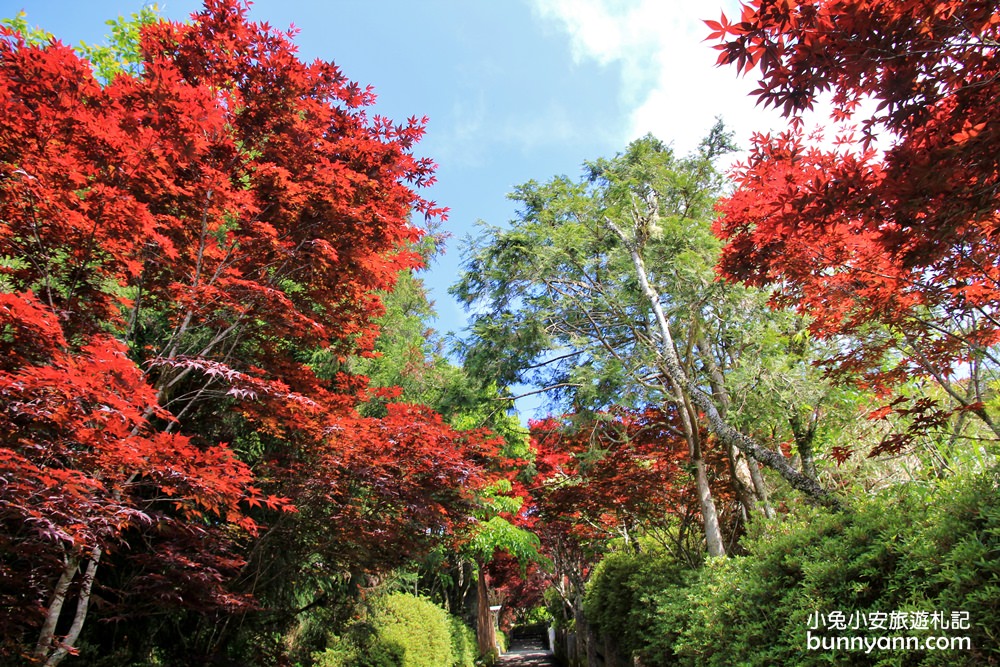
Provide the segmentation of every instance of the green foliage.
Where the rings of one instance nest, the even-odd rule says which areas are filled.
[[[481,501],[487,514],[503,514],[516,515],[524,503],[524,497],[512,495],[513,484],[508,479],[499,479],[485,488]]]
[[[541,184],[532,180],[515,188],[510,196],[520,207],[506,227],[485,225],[467,243],[464,270],[451,292],[471,311],[470,334],[459,350],[471,377],[493,379],[504,387],[521,383],[545,394],[550,411],[588,415],[614,406],[641,407],[677,401],[675,383],[666,381],[663,338],[654,309],[662,311],[681,372],[710,392],[722,417],[743,433],[770,444],[795,439],[809,463],[817,429],[847,420],[839,416],[851,408],[812,365],[816,347],[800,334],[807,324],[802,316],[769,308],[767,292],[718,281],[715,269],[721,246],[712,231],[715,199],[724,191],[724,180],[713,164],[716,157],[732,149],[728,135],[719,123],[695,153],[680,157],[654,136],[639,137],[613,158],[588,162],[579,181],[561,175]],[[640,272],[657,296],[656,309],[641,286]],[[832,441],[821,432],[823,446]]]
[[[496,550],[505,551],[522,563],[542,560],[539,550],[540,540],[535,534],[514,525],[500,516],[494,516],[487,521],[482,522],[469,544],[468,549],[477,561],[484,562],[490,560]]]
[[[450,618],[453,662],[451,667],[474,667],[478,653],[475,632],[458,617],[453,616]]]
[[[655,665],[664,663],[670,658],[672,645],[681,629],[680,618],[668,617],[684,606],[685,585],[691,577],[692,572],[670,555],[662,552],[649,551],[641,553],[614,553],[605,558],[595,570],[588,584],[584,605],[585,614],[598,633],[612,639],[620,656],[638,655],[644,664]]]
[[[428,325],[435,313],[424,283],[416,272],[408,270],[400,273],[393,290],[382,295],[385,312],[377,321],[380,331],[372,356],[349,358],[345,369],[330,351],[319,351],[314,354],[313,366],[321,376],[331,376],[343,369],[368,378],[371,389],[391,389],[389,396],[373,396],[360,410],[366,416],[384,416],[387,402],[398,401],[429,406],[442,415],[455,430],[488,429],[504,440],[503,456],[529,461],[532,456],[527,433],[515,415],[510,414],[510,401],[495,382],[482,382],[473,378],[444,355],[442,337]],[[428,262],[433,257],[434,247],[423,250]]]
[[[399,645],[403,650],[403,660],[400,667],[439,667],[452,664],[454,657],[452,649],[452,628],[450,618],[446,612],[426,599],[403,593],[395,593],[386,597],[375,614],[374,621],[380,645]]]
[[[140,48],[140,32],[142,27],[162,20],[158,4],[143,5],[138,12],[130,14],[128,18],[122,16],[105,22],[110,29],[110,34],[106,36],[107,44],[101,45],[94,45],[81,42],[77,49],[81,55],[89,60],[93,66],[95,77],[107,84],[119,73],[138,75],[141,71],[142,56]],[[0,19],[0,23],[22,36],[27,44],[35,46],[44,46],[55,39],[52,33],[29,25],[24,11],[20,11],[12,18]]]
[[[352,637],[347,638],[331,637],[330,645],[325,651],[314,656],[314,667],[403,667],[403,648],[399,645],[372,640],[371,633],[354,632]]]
[[[550,586],[543,592],[543,599],[546,613],[551,623],[557,632],[569,628],[573,621],[566,612],[566,606],[564,601],[558,590],[554,586]]]
[[[423,281],[411,271],[403,271],[399,275],[393,291],[382,294],[385,313],[376,320],[381,332],[375,344],[375,356],[350,358],[348,367],[349,371],[368,377],[371,387],[397,387],[402,391],[401,400],[435,406],[443,400],[442,396],[452,381],[446,360],[435,353],[434,336],[427,323],[434,314]],[[376,400],[364,408],[368,414],[385,413]]]
[[[0,19],[0,23],[21,36],[28,45],[37,46],[43,46],[54,40],[53,34],[38,27],[32,27],[27,23],[26,14],[23,10],[18,12],[13,18]]]
[[[711,205],[720,183],[709,161],[697,155],[681,159],[655,137],[647,136],[632,142],[621,155],[586,164],[584,176],[576,182],[562,175],[542,184],[532,180],[517,187],[509,197],[519,204],[518,216],[506,227],[484,226],[466,247],[465,270],[451,292],[472,311],[470,340],[460,350],[472,376],[493,379],[506,386],[518,383],[546,388],[551,403],[573,411],[604,408],[611,404],[649,404],[660,400],[645,378],[656,377],[656,348],[650,328],[650,305],[640,289],[629,252],[608,228],[609,219],[628,227],[640,202],[655,200],[655,219],[643,229],[646,261],[657,268],[650,277],[665,300],[664,306],[680,328],[687,330],[693,302],[708,303],[718,245],[710,230]]]
[[[23,258],[12,256],[0,256],[0,291],[5,292],[15,292],[17,288],[11,280],[5,275],[9,271],[16,271],[26,269],[29,263]]]
[[[819,665],[842,664],[882,666],[1000,665],[1000,640],[994,624],[1000,613],[1000,474],[996,470],[976,477],[951,479],[934,488],[919,484],[899,485],[878,496],[856,500],[850,509],[834,514],[819,509],[803,509],[778,521],[762,522],[747,543],[747,556],[710,560],[686,588],[684,574],[671,559],[654,555],[612,555],[596,571],[589,587],[585,611],[604,635],[617,638],[623,655],[640,655],[644,665],[686,665],[704,667],[739,665]],[[818,632],[826,636],[919,636],[971,637],[973,650],[923,651],[886,650],[858,651],[806,650],[806,634],[812,614],[838,610],[850,613],[895,612],[970,612],[969,630],[900,630],[866,629]]]
[[[476,659],[476,645],[474,633],[459,619],[450,615],[427,599],[404,593],[394,593],[376,601],[367,619],[353,624],[340,636],[331,636],[326,650],[313,656],[316,667],[473,667]]]
[[[141,72],[143,59],[139,44],[141,27],[161,21],[158,4],[144,5],[137,13],[132,13],[128,19],[122,16],[105,22],[110,29],[106,45],[92,45],[82,42],[78,48],[81,54],[92,62],[96,77],[108,84],[118,73],[125,73],[129,75],[137,75]]]

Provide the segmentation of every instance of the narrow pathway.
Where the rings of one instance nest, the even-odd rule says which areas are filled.
[[[547,637],[544,633],[544,628],[540,631],[534,628],[517,629],[512,636],[510,650],[502,656],[499,664],[508,667],[557,667],[556,663],[547,647]]]

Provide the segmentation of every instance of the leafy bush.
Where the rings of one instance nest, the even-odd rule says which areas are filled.
[[[451,667],[474,667],[478,653],[478,649],[475,632],[459,618],[452,616],[450,620],[451,628],[452,649],[454,660]]]
[[[450,618],[446,611],[426,599],[403,593],[394,593],[385,598],[376,613],[374,621],[380,644],[395,644],[403,648],[403,667],[440,667],[453,664],[454,659],[452,648],[452,632]]]
[[[844,664],[877,666],[1000,665],[1000,639],[994,623],[1000,615],[1000,486],[996,472],[971,479],[953,479],[932,490],[917,484],[896,487],[876,497],[855,500],[851,508],[836,514],[809,508],[775,522],[761,522],[747,543],[748,556],[711,560],[685,585],[684,571],[668,557],[651,554],[610,556],[595,572],[588,590],[585,611],[603,634],[616,638],[622,656],[639,656],[644,666],[689,665],[698,667]],[[892,650],[854,651],[819,649],[807,651],[806,636],[812,614],[835,612],[868,614],[874,612],[969,612],[970,629],[889,630],[861,628],[843,631],[813,631],[813,635],[876,637],[935,636],[970,637],[973,650],[917,651]]]
[[[668,659],[677,630],[667,628],[663,618],[659,617],[657,610],[675,609],[685,594],[685,584],[691,572],[668,554],[647,551],[642,553],[613,553],[599,564],[591,578],[584,604],[585,613],[597,632],[613,645],[616,654],[623,656],[639,656],[644,664],[657,664]]]
[[[355,623],[341,637],[331,637],[326,650],[313,656],[317,667],[474,667],[477,654],[475,636],[462,622],[428,600],[408,594],[395,593],[378,600],[368,620]]]
[[[352,632],[346,637],[331,637],[329,646],[324,652],[314,655],[315,667],[404,667],[404,649],[397,644],[388,642],[378,641],[376,637],[364,638],[356,632]]]
[[[403,667],[404,661],[403,648],[397,644],[380,640],[377,629],[370,623],[362,621],[354,624],[347,629],[343,636],[330,636],[327,649],[321,653],[314,655],[315,667]]]

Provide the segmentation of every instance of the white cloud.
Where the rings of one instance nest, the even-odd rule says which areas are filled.
[[[622,87],[618,94],[629,115],[622,120],[621,134],[623,143],[649,132],[672,144],[682,154],[692,150],[707,133],[717,116],[721,115],[741,146],[747,146],[751,132],[783,127],[784,123],[773,110],[762,110],[748,94],[755,86],[754,78],[738,78],[734,67],[715,67],[717,53],[705,39],[709,32],[702,19],[718,19],[718,10],[710,10],[702,3],[655,0],[530,0],[540,18],[556,22],[570,37],[574,58],[579,62],[593,60],[600,64],[620,66]],[[730,15],[739,11],[734,1],[726,0],[726,12]]]

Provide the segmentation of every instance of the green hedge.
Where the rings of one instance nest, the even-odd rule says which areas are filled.
[[[474,667],[477,651],[474,633],[465,624],[425,598],[394,592],[373,604],[374,609],[367,620],[354,624],[340,637],[331,637],[327,650],[314,656],[316,667]]]
[[[643,666],[687,665],[705,667],[740,665],[870,665],[875,666],[1000,665],[1000,512],[1000,485],[994,472],[971,480],[952,480],[933,491],[915,484],[894,488],[879,496],[854,502],[849,510],[835,514],[817,510],[803,510],[796,516],[764,524],[747,543],[748,556],[712,560],[697,573],[687,574],[663,554],[617,555],[606,560],[591,579],[585,609],[601,633],[617,638],[620,655],[641,657]],[[875,612],[969,612],[970,630],[917,631],[855,630],[824,633],[828,636],[925,636],[971,637],[973,649],[938,651],[875,650],[871,652],[838,650],[807,650],[806,634],[812,613],[836,611],[864,613]]]
[[[591,578],[584,604],[584,612],[599,634],[611,642],[619,656],[640,656],[644,665],[665,664],[670,659],[676,635],[664,615],[681,608],[693,573],[680,565],[669,555],[656,552],[647,552],[642,554],[615,553],[608,556],[597,567]]]
[[[453,667],[474,667],[478,656],[478,648],[475,632],[458,617],[452,616],[450,620],[453,658]]]

